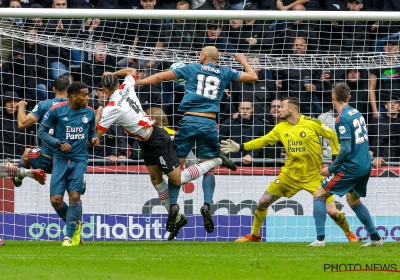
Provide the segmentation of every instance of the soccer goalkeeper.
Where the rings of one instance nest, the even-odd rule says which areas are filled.
[[[337,157],[339,146],[337,136],[331,129],[321,123],[319,120],[301,115],[299,111],[300,104],[298,99],[293,97],[287,97],[282,100],[279,111],[280,117],[283,121],[275,126],[273,130],[263,137],[244,143],[236,143],[229,139],[225,141],[221,141],[221,149],[225,154],[248,150],[254,150],[259,149],[267,145],[272,145],[279,141],[283,143],[288,158],[281,172],[278,176],[268,187],[260,199],[255,212],[251,233],[234,241],[237,242],[261,242],[260,228],[266,216],[269,206],[281,197],[285,197],[290,198],[298,192],[304,190],[308,192],[312,195],[319,187],[324,177],[319,174],[322,163],[322,150],[319,137],[321,136],[330,140],[333,157]],[[327,213],[344,232],[350,242],[358,242],[358,239],[350,229],[347,221],[343,213],[336,209],[333,196],[326,200]]]

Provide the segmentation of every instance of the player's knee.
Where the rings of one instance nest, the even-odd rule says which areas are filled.
[[[63,202],[63,197],[61,196],[51,196],[50,199],[52,205],[54,209],[59,209]]]
[[[335,219],[339,217],[339,212],[338,212],[336,207],[334,203],[330,203],[326,205],[327,214],[332,218]]]
[[[267,209],[272,203],[272,202],[268,197],[262,196],[259,201],[259,202],[257,206],[258,209],[263,210]]]
[[[26,161],[30,160],[28,158],[28,154],[30,150],[30,148],[26,148],[23,154],[23,159]]]
[[[321,187],[320,187],[313,193],[313,197],[319,197],[324,196],[325,192],[323,188]]]
[[[353,193],[351,192],[346,194],[346,200],[348,204],[349,205],[351,206],[356,204],[356,202],[357,204],[360,198],[356,195]]]
[[[180,177],[178,178],[174,176],[175,177],[169,177],[169,179],[173,185],[178,186],[182,185],[181,184],[181,179]]]
[[[80,193],[76,191],[70,191],[69,194],[69,201],[71,202],[75,202],[80,201]]]

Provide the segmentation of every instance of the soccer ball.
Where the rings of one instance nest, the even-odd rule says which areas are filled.
[[[177,63],[173,63],[170,67],[169,70],[173,70],[179,68],[181,68],[185,66],[185,64],[181,62],[175,62]],[[177,79],[173,81],[177,82],[182,82],[184,81],[183,77],[182,79]]]

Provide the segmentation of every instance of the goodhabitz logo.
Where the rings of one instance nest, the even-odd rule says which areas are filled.
[[[129,240],[142,239],[147,240],[167,239],[169,233],[165,229],[165,223],[166,217],[164,218],[160,216],[155,218],[147,217],[120,216],[106,215],[85,215],[81,234],[84,239],[95,240]],[[62,240],[66,233],[66,225],[60,226],[59,223],[44,223],[34,223],[29,226],[28,231],[29,237],[34,239],[55,240]]]

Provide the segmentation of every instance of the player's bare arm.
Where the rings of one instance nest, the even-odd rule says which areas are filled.
[[[174,71],[170,70],[167,71],[158,73],[141,80],[137,80],[135,84],[135,85],[139,86],[140,85],[152,84],[156,84],[160,83],[164,81],[174,80],[177,78]]]
[[[133,68],[124,68],[112,73],[110,72],[106,72],[102,75],[105,76],[108,74],[111,74],[115,76],[122,77],[129,75],[137,75],[137,70]]]
[[[253,83],[257,81],[258,79],[258,77],[254,70],[249,64],[246,59],[246,57],[242,54],[236,54],[235,58],[244,68],[245,72],[241,72],[238,81],[241,82]]]
[[[99,122],[104,108],[103,106],[99,106],[97,109],[96,114],[96,127]]]
[[[22,100],[23,101],[19,101],[16,106],[17,106],[18,111],[17,115],[18,117],[18,128],[21,129],[25,129],[31,126],[35,123],[36,123],[38,119],[32,114],[31,113],[27,114],[26,115],[26,110],[27,102]]]

